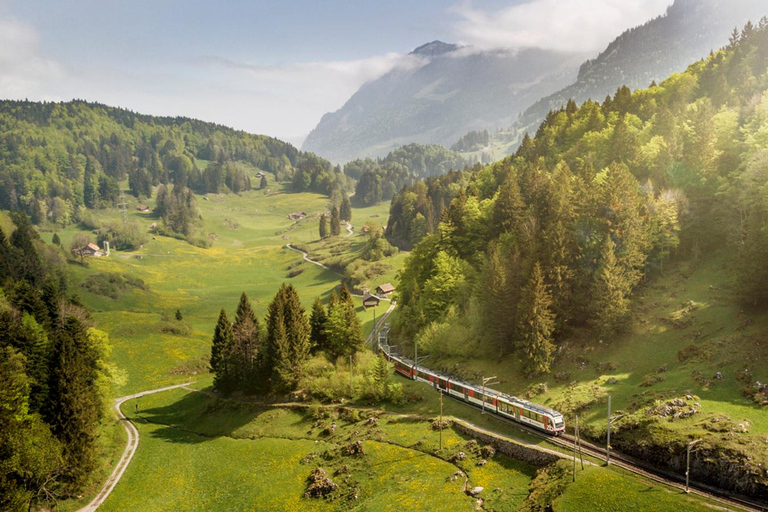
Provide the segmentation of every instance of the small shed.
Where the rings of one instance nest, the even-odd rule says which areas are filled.
[[[304,212],[293,212],[289,214],[288,213],[288,218],[292,220],[300,220],[306,217],[308,215]]]
[[[143,212],[147,212],[149,211],[149,207],[146,205],[138,205],[137,208],[138,211]]]
[[[375,295],[366,292],[363,297],[363,304],[366,309],[372,307],[378,306],[380,302],[380,298]]]
[[[386,284],[379,285],[376,289],[376,293],[379,295],[383,295],[387,296],[391,294],[395,291],[395,287],[390,283],[384,283]]]
[[[101,251],[99,247],[93,243],[90,243],[79,251],[84,255],[89,256],[100,256],[102,255]]]

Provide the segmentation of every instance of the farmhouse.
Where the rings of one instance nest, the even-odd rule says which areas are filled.
[[[289,214],[288,213],[288,218],[292,220],[300,220],[306,217],[308,215],[304,212],[293,212]]]
[[[376,288],[376,292],[378,295],[382,295],[387,296],[393,293],[395,289],[395,287],[390,283],[386,283],[381,285],[380,285]]]
[[[375,295],[366,292],[363,298],[363,304],[365,308],[375,307],[379,305],[381,299]]]
[[[138,211],[143,212],[147,212],[149,211],[149,207],[146,205],[138,205],[137,208]]]

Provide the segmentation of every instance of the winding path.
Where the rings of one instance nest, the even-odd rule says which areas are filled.
[[[340,275],[336,272],[325,265],[321,263],[311,259],[308,257],[308,253],[295,247],[290,244],[286,244],[285,247],[302,255],[304,260],[310,263],[318,266],[324,269]]]
[[[128,436],[127,445],[119,461],[99,492],[90,503],[76,512],[92,512],[98,509],[111,493],[123,475],[138,447],[139,433],[133,423],[125,417],[121,410],[121,405],[126,401],[147,395],[184,387],[189,386],[192,382],[150,390],[118,398],[115,399],[114,408],[116,412],[118,419],[122,422]]]

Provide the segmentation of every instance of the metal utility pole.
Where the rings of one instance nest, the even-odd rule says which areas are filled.
[[[484,376],[482,379],[482,392],[483,396],[482,403],[482,410],[481,414],[484,414],[486,400],[485,399],[485,390],[487,385],[495,384],[499,383],[497,382],[499,381],[491,382],[498,377],[495,376],[494,376],[486,378]]]
[[[578,427],[575,427],[574,432],[573,455],[573,466],[572,481],[575,482],[576,480],[576,458],[577,454],[578,434]]]
[[[584,470],[583,455],[583,453],[581,448],[580,431],[579,422],[579,418],[580,417],[576,416],[576,432],[578,448],[581,463],[581,467],[582,471]]]
[[[443,393],[441,388],[440,393],[440,408],[439,431],[439,450],[442,450],[442,438],[443,416]]]
[[[606,456],[606,466],[610,465],[610,455],[611,447],[610,443],[611,427],[611,396],[609,393],[608,398],[608,405],[607,428],[607,433]]]
[[[703,440],[699,439],[689,442],[687,445],[686,466],[686,470],[685,477],[686,475],[685,494],[689,493],[689,485],[690,465],[690,461],[691,447]]]

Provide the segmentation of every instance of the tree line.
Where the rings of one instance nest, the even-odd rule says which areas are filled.
[[[533,138],[526,135],[515,155],[468,174],[431,233],[421,227],[426,195],[405,191],[393,203],[389,230],[406,240],[405,229],[426,235],[413,251],[401,275],[398,319],[394,334],[412,339],[436,353],[465,353],[470,350],[500,355],[518,354],[529,373],[548,372],[557,343],[574,326],[584,326],[604,338],[623,328],[629,317],[632,293],[641,282],[663,272],[670,259],[696,259],[725,247],[738,295],[748,304],[768,302],[768,240],[763,191],[768,182],[766,148],[760,133],[768,114],[765,75],[768,68],[768,20],[756,26],[749,24],[733,35],[729,46],[660,83],[634,93],[624,86],[600,103],[589,101],[578,107],[573,101],[549,114]]]
[[[25,511],[38,507],[52,507],[59,499],[78,496],[83,490],[90,475],[96,466],[98,427],[104,413],[110,380],[118,375],[108,362],[109,348],[106,334],[95,329],[88,311],[74,298],[67,295],[67,280],[60,249],[44,245],[25,214],[18,212],[11,214],[15,225],[9,237],[0,229],[0,382],[0,493],[0,510]]]
[[[355,189],[354,201],[361,206],[369,206],[392,199],[401,189],[429,176],[442,175],[451,170],[457,170],[465,168],[467,164],[463,157],[457,153],[439,145],[430,145],[410,144],[392,151],[385,158],[372,159],[368,158],[348,162],[344,167],[344,174],[357,181]]]
[[[318,296],[308,317],[294,286],[283,284],[268,306],[265,320],[261,322],[257,317],[246,294],[242,294],[235,314],[234,321],[230,321],[225,309],[220,312],[212,340],[210,363],[211,371],[214,375],[214,388],[225,395],[237,392],[245,394],[284,393],[295,390],[306,374],[306,366],[312,354],[322,353],[333,359],[348,358],[364,348],[364,337],[351,295],[346,286],[342,284],[337,295],[333,291],[326,307]]]
[[[313,155],[299,152],[291,145],[273,138],[249,134],[218,125],[185,118],[170,118],[140,115],[126,110],[80,101],[58,103],[19,101],[0,101],[0,209],[25,211],[34,224],[48,223],[58,226],[65,226],[81,220],[89,209],[116,205],[120,192],[118,182],[128,178],[130,192],[137,197],[150,197],[153,187],[160,185],[181,185],[199,193],[230,191],[236,193],[253,188],[244,164],[272,173],[278,181],[291,181],[298,169],[301,175],[321,168],[330,177],[321,176],[311,179],[306,188],[329,194],[334,181],[340,179],[328,162]],[[207,166],[200,164],[200,160],[209,161]]]

